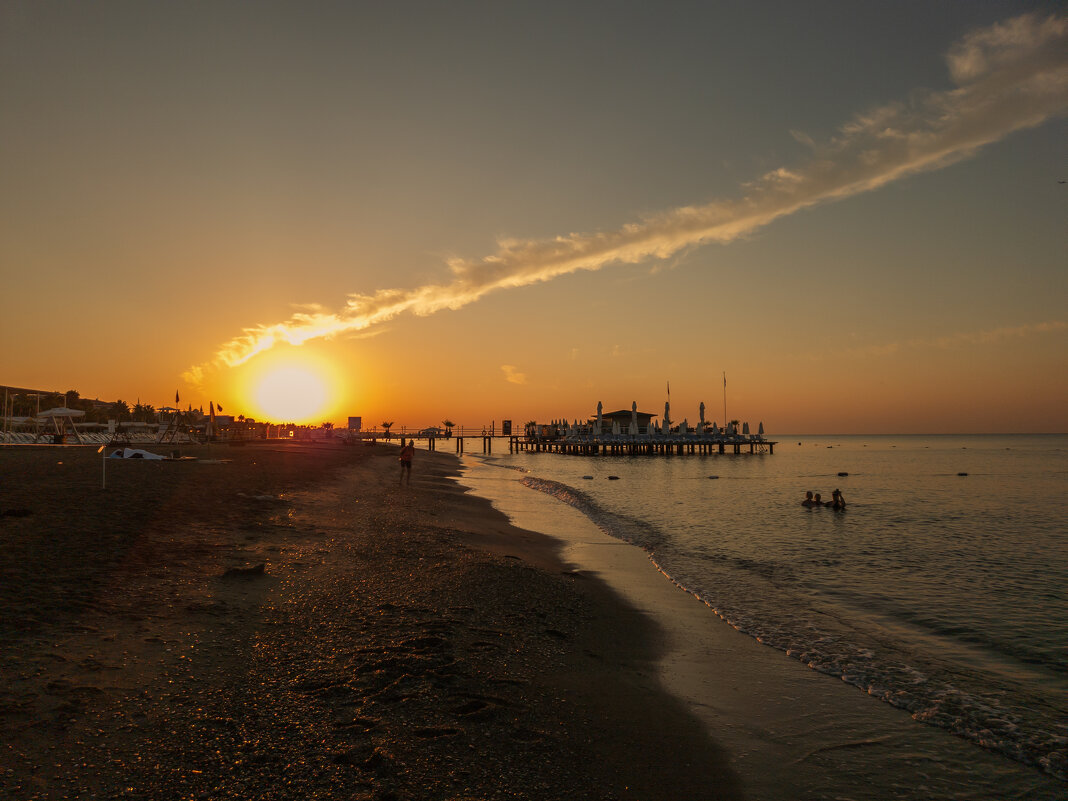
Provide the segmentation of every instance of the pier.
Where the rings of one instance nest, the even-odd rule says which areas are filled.
[[[427,451],[435,451],[444,443],[452,443],[457,455],[473,448],[468,439],[481,444],[481,453],[492,454],[494,440],[508,439],[508,453],[533,452],[585,456],[661,456],[678,455],[773,454],[775,443],[760,436],[713,436],[708,434],[658,435],[582,435],[574,437],[529,435],[475,434],[454,432],[450,435],[404,434],[405,438],[425,442]],[[399,436],[378,435],[363,435],[360,441],[371,446],[380,440],[387,441],[400,440]]]
[[[699,421],[693,426],[686,420],[672,423],[670,403],[665,403],[664,413],[658,422],[652,413],[639,411],[634,401],[629,408],[606,413],[599,401],[596,412],[584,422],[558,419],[548,423],[527,422],[522,433],[513,433],[511,420],[503,421],[499,433],[495,422],[479,430],[457,426],[444,430],[434,427],[412,431],[361,432],[349,440],[373,444],[380,439],[389,440],[402,438],[425,441],[427,450],[434,451],[444,442],[452,441],[457,454],[462,454],[471,447],[466,440],[481,441],[481,453],[492,454],[494,439],[508,439],[508,453],[549,453],[580,456],[654,456],[772,454],[777,443],[765,437],[763,422],[759,424],[756,433],[751,433],[749,424],[732,419],[721,428],[714,422],[706,422],[704,402],[698,408]]]
[[[731,420],[720,429],[715,422],[706,423],[704,402],[699,407],[699,422],[692,428],[686,419],[676,425],[671,422],[670,403],[666,403],[661,423],[654,422],[655,414],[638,411],[636,401],[630,408],[606,413],[598,401],[596,416],[591,416],[587,422],[557,420],[547,424],[527,423],[523,435],[510,436],[509,453],[539,452],[584,456],[644,456],[734,454],[773,454],[776,443],[765,438],[763,422],[756,433],[751,435],[749,424]]]
[[[509,452],[540,452],[584,456],[644,456],[732,454],[736,455],[766,453],[773,454],[775,442],[760,438],[716,438],[706,435],[696,435],[686,436],[634,436],[571,438],[542,439],[537,437],[513,436],[509,442]]]

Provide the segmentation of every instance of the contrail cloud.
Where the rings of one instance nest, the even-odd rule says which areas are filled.
[[[548,240],[510,240],[500,242],[496,252],[477,260],[453,259],[446,261],[452,280],[410,289],[383,289],[371,295],[351,294],[341,311],[331,312],[315,309],[294,314],[284,322],[250,328],[221,347],[211,363],[190,368],[183,377],[198,384],[208,369],[239,365],[281,343],[302,344],[310,340],[363,331],[408,312],[421,316],[461,308],[497,290],[536,284],[579,271],[667,258],[686,248],[714,242],[727,243],[807,207],[873,190],[906,176],[941,168],[974,155],[982,147],[1068,112],[1068,16],[1028,14],[968,34],[948,51],[946,59],[953,88],[943,91],[915,91],[907,101],[888,104],[859,115],[845,125],[826,144],[812,144],[811,160],[793,169],[779,168],[742,187],[742,197],[672,209],[605,232],[566,235]]]

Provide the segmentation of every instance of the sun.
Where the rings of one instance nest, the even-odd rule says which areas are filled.
[[[318,423],[333,403],[331,377],[322,366],[309,361],[298,363],[276,363],[264,368],[251,378],[248,394],[258,416],[271,422]]]

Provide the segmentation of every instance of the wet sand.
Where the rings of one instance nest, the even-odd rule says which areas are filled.
[[[701,602],[658,571],[645,551],[602,533],[584,514],[552,497],[519,485],[514,472],[469,456],[461,482],[489,498],[517,524],[548,533],[562,543],[561,557],[574,569],[607,583],[627,605],[638,610],[658,628],[661,646],[657,670],[662,683],[704,725],[737,777],[738,797],[756,801],[789,801],[799,799],[892,799],[896,801],[1068,799],[1068,785],[1031,767],[984,749],[941,728],[922,724],[904,712],[832,676],[824,675],[732,628]]]
[[[396,448],[258,444],[182,450],[225,463],[102,460],[91,448],[0,447],[0,512],[0,552],[0,797],[18,799],[86,798],[437,799],[737,799],[745,796],[729,757],[682,701],[663,691],[658,666],[668,644],[661,630],[595,579],[559,560],[559,541],[512,527],[500,513],[455,485],[456,459],[419,451],[411,488],[398,488]]]

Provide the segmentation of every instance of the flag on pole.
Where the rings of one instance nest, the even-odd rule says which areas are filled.
[[[176,388],[175,401],[176,407],[180,401],[179,396],[179,392]]]
[[[667,384],[667,394],[669,398],[670,396],[670,381],[668,381]]]
[[[223,412],[223,408],[221,405],[221,404],[216,407],[218,412],[221,413]]]
[[[725,389],[727,384],[725,376],[725,371],[723,374],[723,385]]]

